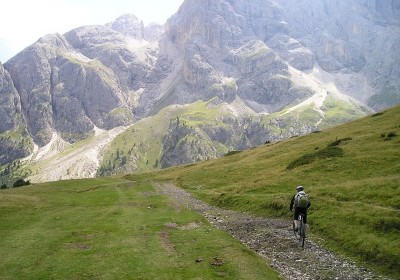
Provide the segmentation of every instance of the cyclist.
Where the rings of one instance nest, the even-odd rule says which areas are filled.
[[[304,187],[302,186],[297,186],[296,188],[297,192],[293,197],[290,204],[290,211],[293,211],[293,207],[294,209],[294,218],[295,230],[297,231],[299,227],[299,223],[298,218],[301,212],[304,216],[305,231],[306,233],[307,225],[307,212],[308,208],[310,208],[311,204],[309,200],[308,196],[304,191]]]

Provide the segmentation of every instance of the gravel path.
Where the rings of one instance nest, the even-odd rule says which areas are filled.
[[[211,206],[197,199],[182,189],[178,188],[171,184],[157,185],[157,193],[175,198],[176,202],[190,209],[198,212],[208,219],[209,222],[219,228],[228,232],[248,247],[267,259],[269,264],[281,274],[284,279],[294,279],[298,280],[309,279],[355,279],[353,280],[382,279],[389,280],[389,278],[374,275],[373,273],[350,262],[341,259],[312,241],[306,239],[306,244],[304,250],[295,239],[290,224],[288,226],[288,221],[255,217],[250,215],[232,211],[225,210]]]

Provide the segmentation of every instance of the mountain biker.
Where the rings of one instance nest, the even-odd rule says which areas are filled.
[[[295,230],[297,231],[299,227],[299,223],[298,218],[299,218],[299,214],[302,213],[304,217],[305,232],[306,232],[307,226],[307,212],[308,208],[310,208],[311,204],[306,193],[304,191],[304,187],[302,186],[297,186],[296,188],[297,192],[293,197],[290,204],[290,211],[293,211],[293,207],[294,209],[294,218]],[[303,199],[300,203],[300,199],[304,196],[304,201]]]

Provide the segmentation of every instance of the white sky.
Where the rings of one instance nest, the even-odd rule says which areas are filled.
[[[58,33],[62,34],[80,26],[96,24],[105,24],[113,21],[122,14],[128,13],[133,14],[146,24],[153,22],[164,24],[169,17],[176,13],[184,0],[2,0],[0,12],[0,61],[3,63],[22,50],[35,42],[41,37],[50,33]]]

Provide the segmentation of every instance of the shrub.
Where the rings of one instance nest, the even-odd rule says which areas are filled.
[[[343,148],[337,147],[342,141],[352,140],[350,139],[352,138],[343,138],[345,139],[340,139],[330,144],[326,147],[325,148],[320,150],[316,148],[316,152],[312,153],[305,154],[299,158],[295,160],[290,163],[289,164],[286,169],[290,170],[302,165],[310,164],[311,163],[315,160],[319,158],[322,159],[335,157],[339,157],[343,156],[344,152]]]
[[[28,180],[26,181],[22,179],[18,179],[13,185],[14,188],[23,186],[30,185],[30,181]]]
[[[242,151],[230,151],[226,154],[225,155],[225,156],[229,156],[237,154],[241,152]]]
[[[370,117],[375,117],[380,116],[384,114],[383,112],[379,112],[374,114]]]
[[[315,159],[315,154],[306,154],[291,162],[287,167],[288,170],[290,170],[302,165],[304,165],[312,163]]]
[[[390,132],[387,136],[389,138],[393,138],[397,136],[398,135],[394,132]]]
[[[329,146],[325,148],[316,152],[315,155],[316,157],[321,158],[327,158],[338,157],[343,156],[344,152],[345,151],[341,148],[336,146]]]
[[[387,135],[383,133],[381,134],[381,138],[384,138],[385,141],[391,140],[398,135],[394,132],[391,132],[387,134]]]

